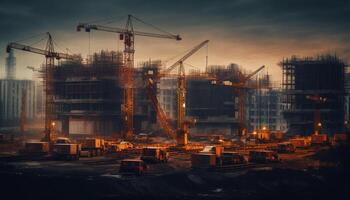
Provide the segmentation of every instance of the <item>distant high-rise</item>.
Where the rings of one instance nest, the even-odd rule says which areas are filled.
[[[6,74],[5,79],[15,79],[16,73],[16,59],[14,55],[13,51],[12,49],[9,53],[7,58],[6,59],[5,76]]]

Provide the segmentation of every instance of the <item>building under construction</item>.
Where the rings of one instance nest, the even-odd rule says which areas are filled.
[[[344,85],[344,73],[346,65],[341,59],[336,56],[328,55],[324,55],[313,58],[308,57],[304,58],[291,57],[283,60],[280,64],[283,74],[282,86],[284,94],[282,101],[284,110],[283,114],[287,122],[290,134],[300,134],[305,135],[317,132],[331,134],[338,132],[343,131],[344,127],[344,98],[345,94]]]
[[[53,70],[54,93],[55,95],[54,100],[56,120],[56,131],[73,136],[99,135],[104,136],[116,136],[120,134],[122,129],[121,110],[123,91],[119,80],[120,68],[122,65],[122,54],[118,52],[101,51],[100,53],[96,53],[89,58],[87,63],[68,62],[63,62]],[[155,113],[151,111],[151,106],[146,95],[142,90],[143,85],[142,73],[149,67],[146,62],[141,68],[135,69],[135,81],[134,85],[135,89],[135,123],[134,127],[135,131],[141,131],[148,128],[150,123],[156,123]]]
[[[191,133],[227,134],[229,135],[236,134],[238,130],[238,117],[237,94],[232,87],[222,84],[218,84],[210,78],[187,78],[187,86],[186,111],[188,116],[196,118],[196,126],[191,131]],[[237,74],[240,70],[237,65],[233,64],[226,66],[208,66],[207,73],[216,78],[222,80],[235,82],[239,82]]]

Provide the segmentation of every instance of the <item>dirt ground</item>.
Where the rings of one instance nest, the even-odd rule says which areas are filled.
[[[123,155],[113,154],[101,157],[87,158],[82,158],[78,161],[58,161],[48,158],[42,159],[29,159],[11,156],[10,152],[4,153],[0,156],[0,170],[1,184],[0,191],[3,196],[9,196],[5,199],[134,199],[205,199],[331,199],[338,199],[348,193],[350,185],[348,181],[349,169],[347,160],[338,155],[344,153],[348,157],[349,147],[340,151],[333,148],[324,147],[297,150],[295,154],[279,154],[282,159],[282,163],[231,170],[223,172],[204,170],[192,170],[190,164],[190,153],[180,152],[171,152],[169,163],[149,164],[147,173],[142,176],[123,175],[118,172],[121,158],[138,158],[138,153],[130,151]],[[338,157],[335,160],[333,155],[337,153]]]

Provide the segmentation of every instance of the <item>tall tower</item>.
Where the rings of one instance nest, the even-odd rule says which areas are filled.
[[[7,79],[15,79],[16,69],[16,59],[14,55],[12,48],[11,51],[9,53],[7,58],[6,59],[5,77]]]

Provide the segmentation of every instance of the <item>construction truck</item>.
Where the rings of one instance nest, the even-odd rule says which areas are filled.
[[[327,145],[329,143],[328,139],[328,135],[326,134],[315,134],[311,136],[311,145],[316,146],[323,145]]]
[[[53,155],[55,159],[72,160],[79,160],[81,148],[81,145],[77,144],[54,144],[53,147]]]
[[[293,144],[295,147],[296,148],[306,148],[311,146],[311,139],[309,139],[304,137],[300,137],[298,138],[294,138],[289,140],[289,142]]]
[[[79,144],[81,144],[81,156],[90,157],[99,156],[104,154],[106,150],[106,148],[105,143],[103,139],[95,138],[86,138],[78,141]]]
[[[276,162],[280,161],[280,160],[277,153],[273,151],[267,150],[254,150],[249,152],[249,156],[248,161],[254,163],[261,163]]]
[[[32,155],[45,155],[49,153],[50,147],[48,142],[42,142],[30,141],[25,143],[25,148],[21,150],[20,151],[21,154]]]
[[[277,152],[280,153],[294,153],[296,150],[295,146],[290,142],[284,142],[282,143],[278,143],[277,148]]]
[[[205,153],[201,152],[203,153],[195,153],[191,155],[191,167],[194,169],[200,169],[213,168],[217,166],[217,157],[215,154],[211,153]]]
[[[153,163],[156,162],[167,162],[169,157],[169,153],[163,148],[155,147],[147,147],[142,149],[141,160],[145,161],[146,163],[149,162]]]
[[[223,165],[222,164],[221,157],[224,151],[224,147],[220,146],[205,146],[201,152],[195,153],[191,155],[191,162],[192,168],[198,169],[201,168],[210,168]]]
[[[223,165],[227,165],[244,164],[246,162],[243,155],[237,152],[223,152],[221,158],[221,164]]]
[[[55,159],[72,160],[79,160],[81,149],[81,145],[79,144],[75,144],[70,141],[69,138],[60,137],[56,139],[53,145],[53,149],[52,152],[53,156]]]
[[[211,153],[217,155],[215,156],[219,158],[220,156],[221,158],[221,156],[224,151],[224,147],[220,146],[205,146],[203,150],[199,152],[202,153]]]
[[[147,167],[144,161],[139,159],[125,159],[121,161],[119,172],[123,174],[133,174],[142,175],[147,169]]]

